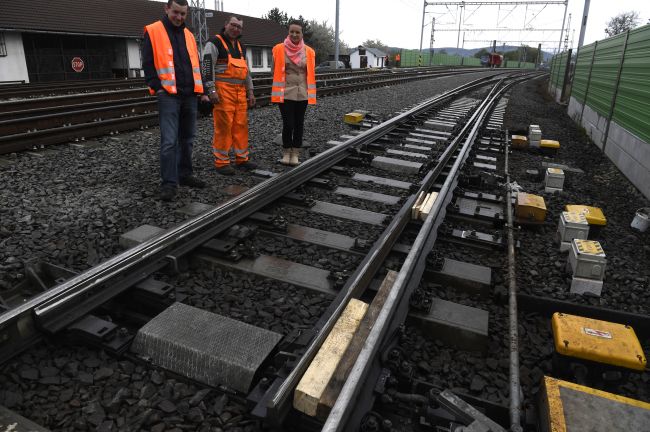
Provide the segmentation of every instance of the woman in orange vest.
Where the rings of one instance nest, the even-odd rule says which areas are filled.
[[[316,104],[315,51],[304,44],[301,21],[291,21],[289,25],[289,32],[283,43],[277,44],[273,49],[273,79],[271,101],[278,104],[283,122],[282,138],[283,150],[282,164],[294,166],[299,165],[299,155],[302,144],[305,115],[307,104]]]

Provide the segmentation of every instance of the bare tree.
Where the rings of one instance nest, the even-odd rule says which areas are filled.
[[[611,37],[624,32],[628,30],[632,29],[638,26],[640,20],[639,13],[635,11],[628,11],[620,14],[610,19],[605,30],[606,34]]]

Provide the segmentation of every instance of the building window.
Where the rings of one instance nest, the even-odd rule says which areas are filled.
[[[263,61],[262,50],[260,49],[252,49],[252,67],[255,68],[259,68],[263,67]]]
[[[0,32],[0,57],[4,57],[7,56],[7,51],[6,46],[4,33]]]

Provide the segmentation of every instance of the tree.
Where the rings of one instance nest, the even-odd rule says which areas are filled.
[[[305,40],[307,44],[315,50],[317,63],[327,61],[331,55],[334,55],[335,51],[335,30],[325,21],[319,23],[314,20],[308,22],[311,34],[309,40]],[[341,40],[339,40],[340,53],[345,53],[350,48]]]
[[[638,26],[640,20],[638,12],[634,11],[628,11],[620,14],[610,19],[604,32],[610,37],[627,31]]]
[[[389,47],[383,43],[378,39],[376,40],[367,40],[361,45],[367,48],[375,48],[387,53],[389,52]]]
[[[289,19],[286,13],[279,10],[276,6],[275,8],[271,9],[267,14],[262,16],[262,18],[277,22],[279,25],[287,26]]]
[[[292,16],[288,16],[286,12],[281,11],[276,7],[272,9],[266,14],[262,16],[263,19],[267,19],[278,23],[283,26],[288,27],[289,23],[293,21],[298,21],[301,23],[303,31],[303,37],[305,42],[309,44],[311,36],[310,23],[301,14],[297,19]]]
[[[485,48],[481,48],[478,52],[475,53],[473,57],[475,58],[479,58],[479,59],[484,56],[489,55],[490,51],[487,51],[489,50]]]

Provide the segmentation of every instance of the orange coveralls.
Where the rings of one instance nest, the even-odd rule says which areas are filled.
[[[229,153],[233,146],[237,165],[249,160],[248,140],[247,99],[246,78],[248,74],[248,67],[238,40],[237,42],[242,58],[233,58],[228,47],[221,35],[216,35],[228,52],[228,63],[225,72],[215,75],[214,80],[216,89],[220,102],[214,105],[213,110],[214,131],[213,142],[213,153],[215,157],[215,167],[220,168],[229,164],[230,160]]]

